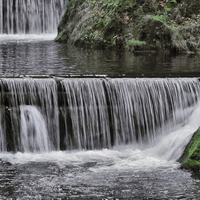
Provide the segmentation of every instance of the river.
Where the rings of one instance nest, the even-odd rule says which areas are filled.
[[[89,150],[85,149],[68,151],[53,151],[41,153],[21,152],[9,153],[11,152],[4,152],[0,153],[0,180],[1,184],[0,191],[0,198],[3,199],[199,199],[200,180],[189,172],[180,169],[180,164],[176,162],[177,156],[173,157],[173,155],[179,148],[183,148],[184,140],[188,141],[194,131],[198,128],[199,108],[198,103],[194,106],[190,107],[190,113],[183,126],[182,122],[169,133],[152,145],[139,145],[135,143],[124,145],[117,145],[109,149],[106,148]],[[191,76],[195,72],[197,77],[199,72],[198,67],[199,59],[199,55],[184,55],[172,56],[168,54],[142,53],[144,54],[120,53],[104,50],[92,50],[68,46],[64,44],[58,44],[53,41],[54,35],[1,35],[0,40],[1,77],[22,77],[30,75],[57,76],[77,77],[85,75],[95,77],[98,75],[123,77],[125,76],[142,77],[146,75],[150,77],[155,77],[156,75],[169,77],[174,76],[182,72],[182,76]]]
[[[5,200],[17,199],[22,200],[58,200],[63,199],[82,200],[112,200],[123,199],[127,200],[162,199],[185,199],[198,200],[200,196],[200,175],[180,169],[180,165],[177,161],[193,134],[200,125],[199,119],[200,107],[199,101],[200,95],[199,81],[200,73],[200,55],[190,54],[173,55],[169,53],[153,52],[120,52],[102,49],[98,50],[82,48],[54,42],[57,26],[64,10],[67,0],[48,1],[42,0],[0,0],[0,199]]]

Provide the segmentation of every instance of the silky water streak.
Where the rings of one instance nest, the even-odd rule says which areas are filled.
[[[68,0],[0,0],[0,34],[32,34],[57,33],[57,27],[65,10]]]
[[[51,142],[49,139],[46,123],[44,118],[37,107],[28,105],[30,106],[20,106],[20,133],[20,139],[19,137],[20,143],[20,147],[21,151],[26,152],[46,152],[51,150]]]

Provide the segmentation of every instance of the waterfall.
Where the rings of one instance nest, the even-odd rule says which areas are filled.
[[[56,33],[58,24],[65,10],[65,7],[67,3],[67,0],[0,0],[0,34],[33,34],[52,33]]]
[[[5,145],[5,138],[4,133],[2,129],[2,124],[0,124],[0,152],[2,152],[6,150]],[[0,122],[2,122],[2,117],[0,112]]]
[[[3,0],[0,0],[0,34],[4,33],[3,32]]]
[[[7,132],[6,136],[9,141],[8,148],[15,151],[21,151],[21,149],[26,150],[23,146],[20,138],[24,138],[20,135],[24,133],[22,125],[21,127],[24,114],[25,111],[29,113],[29,123],[27,120],[22,124],[31,124],[35,126],[47,127],[48,137],[52,144],[52,150],[59,150],[59,127],[58,116],[57,93],[57,87],[56,82],[52,79],[41,80],[39,79],[1,79],[1,104],[5,107],[2,107],[2,114],[6,120],[2,125],[2,129]],[[43,115],[43,120],[40,120],[40,123],[43,122],[46,124],[42,125],[35,123],[38,120],[39,115],[41,119]],[[32,108],[26,106],[35,106],[40,108],[40,111]],[[34,113],[36,113],[35,117],[38,119],[34,118]],[[33,127],[32,130],[37,128]],[[30,122],[31,118],[33,120]],[[31,147],[28,148],[31,149]]]
[[[21,151],[30,152],[34,151],[35,152],[46,152],[51,150],[51,143],[49,139],[46,124],[44,118],[38,109],[34,106],[20,106],[20,114],[21,112],[20,121],[20,139],[19,137],[20,143],[19,141]]]
[[[0,127],[0,151],[41,151],[62,150],[111,148],[117,145],[137,144],[141,146],[154,143],[157,138],[165,135],[174,130],[175,127],[184,125],[199,100],[199,80],[196,78],[177,78],[173,79],[149,78],[136,79],[128,78],[115,78],[111,79],[107,78],[60,78],[11,78],[2,78],[0,82],[0,104],[1,108],[0,119],[1,122]]]

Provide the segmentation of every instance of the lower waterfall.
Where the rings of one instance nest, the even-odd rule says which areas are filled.
[[[140,79],[126,78],[121,79],[117,78],[62,78],[57,77],[44,79],[34,78],[2,78],[0,82],[0,95],[1,115],[0,134],[1,139],[0,148],[1,151],[42,152],[48,152],[54,150],[71,150],[112,148],[121,145],[134,145],[142,147],[151,146],[161,137],[163,137],[184,125],[189,117],[192,113],[199,100],[199,80],[196,78],[178,78],[172,79],[152,78],[144,78]]]

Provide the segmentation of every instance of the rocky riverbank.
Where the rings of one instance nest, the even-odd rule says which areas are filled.
[[[69,0],[66,11],[58,28],[58,35],[55,41],[62,42],[79,46],[88,46],[94,48],[109,48],[132,51],[153,50],[160,51],[183,52],[197,52],[200,48],[200,1],[192,0],[165,0],[161,1],[155,0],[122,0]]]

